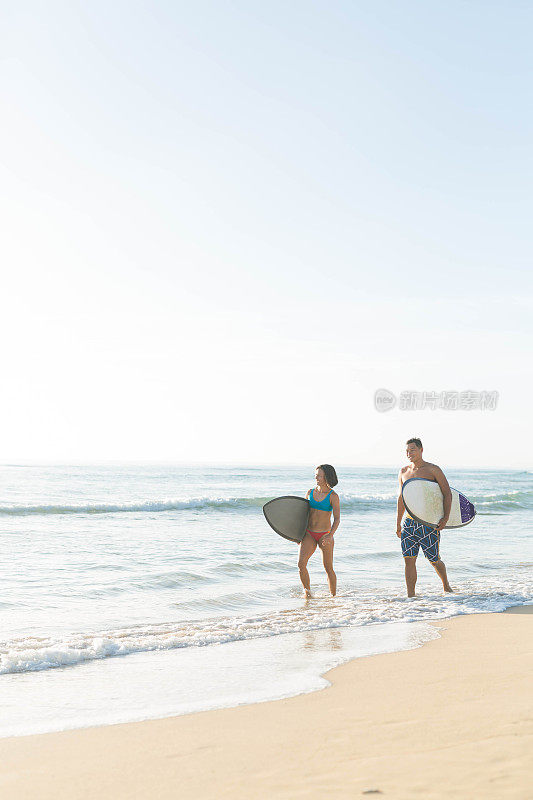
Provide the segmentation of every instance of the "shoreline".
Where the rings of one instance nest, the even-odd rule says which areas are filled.
[[[354,627],[331,627],[228,642],[222,647],[173,649],[149,652],[85,663],[72,668],[46,670],[42,672],[2,675],[3,716],[0,720],[0,739],[43,734],[168,718],[289,698],[327,688],[330,684],[324,676],[336,667],[357,658],[417,648],[440,634],[429,622],[404,622],[397,621]],[[182,676],[188,676],[186,685],[181,681]],[[77,706],[70,711],[70,703]]]
[[[182,797],[283,798],[318,798],[328,793],[336,798],[352,798],[369,790],[403,800],[455,797],[525,800],[533,778],[533,691],[528,691],[532,662],[530,647],[533,606],[518,606],[501,613],[464,615],[434,622],[441,635],[418,648],[353,659],[323,674],[330,684],[326,689],[283,699],[165,718],[0,739],[0,785],[21,800],[27,797],[84,799],[99,794],[106,798],[156,797]]]

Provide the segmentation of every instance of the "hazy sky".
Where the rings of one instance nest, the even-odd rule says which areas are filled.
[[[342,2],[237,0],[232,2],[51,2],[2,3],[0,162],[3,387],[0,396],[2,432],[1,462],[133,460],[382,464],[402,462],[404,439],[414,434],[424,438],[426,457],[443,465],[531,467],[531,358],[533,317],[531,218],[533,111],[531,88],[533,6],[529,2],[375,0]],[[497,390],[501,395],[496,411],[374,411],[373,395],[380,386],[392,391]]]

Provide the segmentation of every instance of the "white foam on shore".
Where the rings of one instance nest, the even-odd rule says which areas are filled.
[[[2,716],[0,720],[0,737],[29,735],[77,728],[154,719],[289,697],[322,689],[330,684],[322,675],[332,668],[353,658],[415,648],[439,636],[436,628],[426,623],[397,623],[359,628],[334,628],[280,635],[272,638],[232,642],[221,647],[140,653],[129,658],[88,663],[76,670],[50,670],[35,674],[13,674],[2,677]]]
[[[36,672],[147,652],[205,647],[239,641],[271,638],[290,633],[325,630],[346,627],[358,627],[395,622],[425,622],[465,614],[495,612],[531,601],[531,586],[526,581],[522,587],[517,582],[510,593],[493,581],[476,579],[467,583],[463,592],[447,595],[434,593],[410,599],[384,590],[377,596],[375,592],[350,591],[333,598],[324,595],[310,602],[294,601],[293,606],[263,614],[135,625],[116,629],[98,630],[69,634],[61,638],[27,636],[0,643],[0,674]]]

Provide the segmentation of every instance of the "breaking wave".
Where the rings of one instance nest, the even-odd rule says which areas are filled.
[[[125,513],[150,514],[175,511],[210,511],[257,512],[267,502],[274,498],[265,496],[252,497],[201,497],[186,499],[167,499],[120,503],[38,504],[22,504],[0,505],[0,515],[20,516],[27,515],[111,514],[121,514]],[[471,494],[469,497],[480,513],[512,511],[533,506],[533,490],[517,490],[501,493]],[[341,494],[341,507],[344,512],[370,513],[393,508],[397,497],[395,492],[372,494]]]

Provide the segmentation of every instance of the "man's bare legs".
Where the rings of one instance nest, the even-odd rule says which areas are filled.
[[[404,557],[405,565],[405,577],[407,589],[407,597],[415,597],[415,589],[417,578],[416,557]],[[444,562],[441,559],[436,562],[430,562],[441,579],[443,584],[443,588],[446,593],[454,593],[448,581],[447,574]]]
[[[415,597],[415,588],[417,579],[416,556],[414,557],[404,557],[405,567],[405,577],[407,589],[407,597]]]
[[[443,584],[444,591],[447,593],[453,593],[453,591],[449,584],[445,565],[443,561],[439,559],[439,560],[435,562],[431,562],[437,573],[441,579]]]

